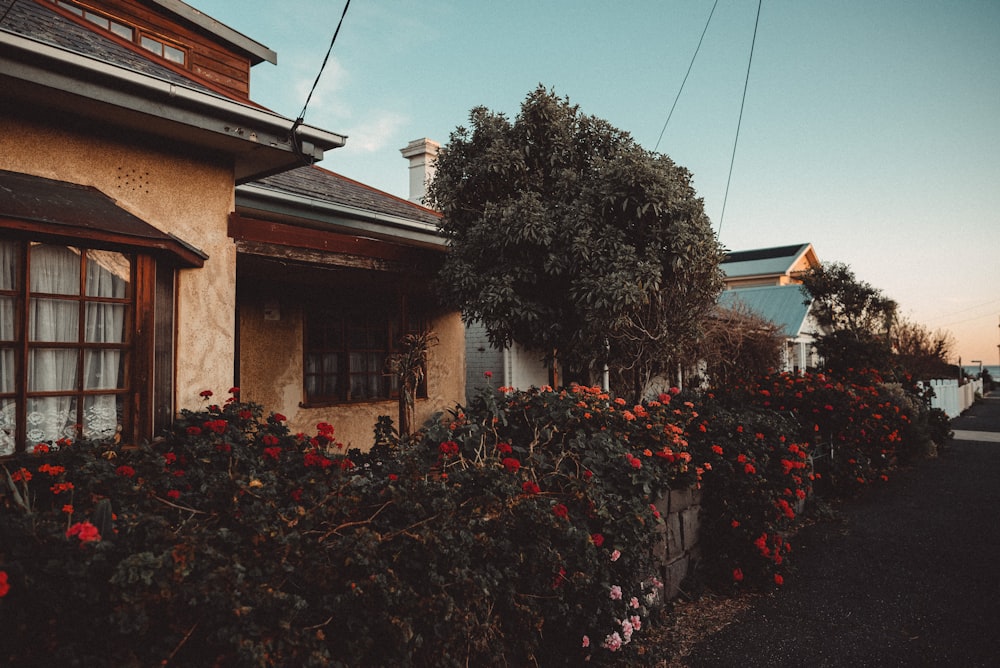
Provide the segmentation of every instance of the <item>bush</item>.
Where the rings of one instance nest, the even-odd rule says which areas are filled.
[[[235,388],[227,403],[184,414],[164,439],[138,447],[83,443],[42,446],[5,462],[0,504],[0,624],[7,634],[0,656],[12,665],[144,666],[165,663],[189,666],[519,665],[636,664],[654,660],[640,640],[660,597],[651,547],[659,522],[652,504],[668,484],[684,485],[698,477],[681,434],[692,407],[670,407],[669,399],[629,408],[596,390],[512,392],[486,391],[473,406],[428,426],[405,444],[396,443],[386,422],[380,425],[380,444],[372,453],[342,452],[329,425],[319,424],[314,435],[290,434],[281,415],[264,416],[262,408],[238,401]]]

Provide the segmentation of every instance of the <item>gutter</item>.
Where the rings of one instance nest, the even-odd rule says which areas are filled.
[[[407,240],[422,245],[438,248],[445,248],[448,242],[441,234],[437,225],[324,200],[251,184],[243,184],[236,187],[236,207],[289,217],[304,218],[317,222],[393,240]]]
[[[0,82],[13,79],[20,87],[4,82],[0,89],[7,100],[19,93],[60,110],[127,125],[141,131],[221,150],[236,157],[236,182],[249,181],[290,168],[323,160],[324,151],[344,146],[346,136],[306,125],[296,125],[294,139],[291,133],[294,122],[273,112],[140,73],[6,31],[0,31]]]

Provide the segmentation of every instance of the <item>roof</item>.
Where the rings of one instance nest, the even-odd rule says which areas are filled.
[[[725,308],[733,308],[740,303],[750,311],[780,327],[785,337],[794,337],[802,333],[809,310],[807,299],[799,285],[781,285],[730,289],[723,292],[719,298],[719,305]]]
[[[207,256],[174,237],[165,233],[118,206],[115,201],[96,188],[19,173],[0,170],[0,218],[6,219],[5,229],[39,232],[73,238],[84,236],[92,240],[103,240],[111,244],[124,244],[168,253],[186,266],[201,267]]]
[[[32,1],[0,0],[0,87],[3,102],[15,110],[48,111],[63,119],[76,118],[100,126],[133,133],[136,139],[145,136],[209,150],[234,159],[236,181],[240,183],[323,159],[325,151],[344,145],[344,136],[294,121],[250,103],[225,97],[190,78],[135,51],[63,16],[44,4]]]
[[[137,72],[149,75],[173,83],[195,88],[205,92],[215,93],[202,84],[110,39],[87,27],[67,18],[38,2],[18,0],[0,0],[0,9],[4,12],[0,18],[0,29]]]
[[[237,211],[248,215],[285,220],[294,224],[322,228],[338,228],[355,234],[442,249],[446,243],[438,228],[440,213],[371,187],[313,164],[237,186],[236,194]]]
[[[277,65],[277,55],[274,51],[179,0],[148,0],[163,8],[209,32],[215,37],[246,53],[250,58],[252,64],[257,64],[264,61]]]
[[[727,278],[731,278],[770,275],[779,275],[789,273],[800,258],[812,248],[810,243],[743,251],[728,253],[721,263],[721,267]]]

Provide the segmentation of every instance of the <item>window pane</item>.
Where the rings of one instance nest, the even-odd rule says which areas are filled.
[[[41,442],[49,442],[64,438],[74,439],[76,435],[76,400],[72,397],[45,397],[29,399],[27,403],[27,439],[29,447]]]
[[[86,254],[87,261],[86,296],[125,299],[128,295],[128,290],[131,274],[131,261],[129,257],[119,253],[106,251],[90,250]]]
[[[15,391],[15,358],[13,349],[0,349],[0,393],[11,393]]]
[[[84,11],[84,17],[89,21],[105,29],[109,29],[109,20],[105,17],[101,15],[88,11]]]
[[[82,16],[83,12],[84,11],[80,8],[67,2],[60,1],[58,4],[59,6],[64,8],[77,15]]]
[[[15,290],[17,287],[17,277],[19,270],[20,250],[19,245],[14,242],[6,241],[0,241],[0,290]]]
[[[140,43],[142,47],[150,51],[159,55],[162,55],[162,43],[147,36],[143,35],[141,38]]]
[[[134,41],[134,35],[133,30],[130,26],[124,25],[113,20],[110,20],[110,29],[113,33],[130,41]]]
[[[361,320],[353,321],[348,324],[348,346],[352,349],[363,349],[368,347],[368,330],[365,322],[362,318]]]
[[[32,299],[29,317],[29,342],[79,342],[79,302],[51,299]]]
[[[84,399],[82,434],[85,438],[97,440],[113,438],[121,423],[122,409],[122,398],[115,396],[89,396]]]
[[[123,343],[125,339],[125,326],[126,304],[88,303],[86,307],[86,317],[84,337],[86,342],[101,343]]]
[[[0,399],[0,456],[8,455],[13,453],[15,449],[16,419],[16,412],[15,401],[12,399]]]
[[[327,399],[333,399],[340,398],[341,392],[341,385],[339,376],[333,375],[328,375],[323,377],[323,383],[322,396]]]
[[[15,338],[15,301],[13,297],[0,296],[0,341],[13,341]]]
[[[43,293],[69,295],[79,295],[81,252],[76,248],[33,243],[30,248],[29,264],[30,268],[30,291],[34,293]]]
[[[315,374],[320,372],[321,368],[320,364],[321,356],[317,354],[307,354],[305,358],[305,374]]]
[[[96,390],[125,389],[122,360],[123,356],[121,352],[116,350],[93,350],[84,352],[84,390]]]
[[[323,357],[323,372],[327,374],[335,374],[340,372],[341,368],[340,359],[342,355],[336,354],[325,354]]]
[[[350,382],[350,398],[354,400],[359,400],[367,398],[366,389],[366,377],[363,375],[352,375]]]
[[[29,350],[28,377],[28,392],[65,391],[78,390],[77,372],[78,350],[39,350]]]
[[[169,45],[164,44],[163,56],[168,60],[183,65],[185,62],[185,52]]]

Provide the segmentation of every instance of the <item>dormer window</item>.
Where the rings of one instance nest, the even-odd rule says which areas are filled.
[[[121,38],[136,44],[150,52],[164,59],[185,67],[187,63],[187,54],[186,50],[159,37],[144,31],[137,27],[105,14],[93,11],[73,3],[62,0],[56,0],[55,4],[64,9]]]

